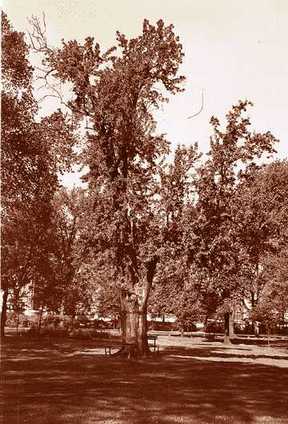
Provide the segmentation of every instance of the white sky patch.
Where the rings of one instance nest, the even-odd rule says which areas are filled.
[[[26,31],[30,28],[27,20],[32,14],[41,17],[43,11],[46,16],[48,43],[58,47],[63,37],[67,41],[71,39],[82,41],[88,36],[94,36],[101,48],[105,50],[115,44],[115,30],[125,33],[129,38],[141,34],[143,19],[147,18],[153,23],[162,18],[166,24],[174,23],[175,31],[184,46],[185,58],[179,73],[186,76],[185,92],[171,97],[170,103],[166,105],[156,114],[159,133],[166,133],[174,149],[178,143],[188,145],[198,141],[200,151],[207,152],[211,133],[209,122],[212,115],[219,117],[221,122],[233,104],[237,103],[239,99],[253,101],[254,107],[249,110],[253,130],[262,132],[271,131],[274,136],[280,140],[277,158],[287,158],[288,119],[287,115],[288,107],[288,0],[245,0],[240,2],[228,0],[203,0],[198,2],[189,0],[147,0],[143,3],[132,0],[104,0],[53,0],[2,0],[3,7],[16,30]],[[42,109],[41,114],[51,113],[57,100],[50,99]],[[202,112],[193,119],[186,119],[200,109],[202,89],[204,92],[204,107]],[[67,181],[73,181],[71,175]]]
[[[87,183],[85,183],[80,179],[83,175],[87,174],[88,170],[88,167],[84,167],[82,170],[81,167],[77,165],[73,166],[73,171],[68,173],[68,172],[63,175],[59,175],[59,177],[60,183],[69,189],[80,187],[85,188],[87,187]]]

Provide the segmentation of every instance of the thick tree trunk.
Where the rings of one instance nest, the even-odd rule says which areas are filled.
[[[7,309],[8,291],[8,287],[5,288],[1,290],[3,291],[2,297],[2,301],[1,320],[1,338],[5,336],[5,328],[7,317]]]
[[[146,277],[140,286],[136,285],[132,286],[130,290],[121,290],[120,300],[121,310],[122,349],[117,354],[131,358],[144,357],[148,356],[150,352],[148,344],[147,333],[148,329],[147,320],[147,308],[150,291],[158,260],[158,256],[146,264]]]
[[[234,334],[234,327],[233,316],[233,312],[228,312],[224,314],[224,344],[228,344],[227,345],[231,344],[231,338],[233,338]]]
[[[138,349],[142,357],[143,356],[147,356],[150,352],[148,344],[147,333],[148,329],[147,320],[147,309],[145,308],[146,309],[140,311],[139,313],[138,332],[138,337],[137,341]]]
[[[122,349],[117,354],[131,358],[147,356],[149,354],[149,350],[147,336],[147,311],[145,307],[144,308],[136,294],[126,291],[122,291],[121,296],[121,315]]]

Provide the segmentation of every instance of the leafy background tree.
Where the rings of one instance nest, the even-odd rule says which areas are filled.
[[[288,278],[282,264],[287,244],[287,188],[287,161],[277,161],[262,167],[246,177],[239,188],[235,205],[236,219],[243,248],[247,252],[246,275],[246,298],[250,300],[251,309],[259,309],[258,305],[268,296],[271,302],[274,297],[276,304],[278,296],[286,300],[284,280]],[[270,291],[269,285],[274,286],[274,290]],[[283,284],[284,291],[282,294],[281,284]],[[279,286],[275,291],[275,284]]]
[[[37,104],[33,96],[32,87],[33,70],[28,60],[28,48],[23,34],[13,30],[6,15],[2,12],[2,44],[3,84],[1,101],[2,107],[2,125],[1,129],[2,143],[2,165],[1,169],[2,191],[1,205],[2,225],[2,295],[1,332],[4,336],[8,293],[19,295],[21,288],[31,282],[39,274],[47,273],[44,264],[51,249],[50,233],[46,230],[50,227],[52,213],[52,200],[58,186],[57,171],[66,169],[72,155],[72,145],[76,142],[73,133],[73,127],[65,118],[60,111],[40,121],[35,120],[37,109]]]
[[[188,235],[190,239],[188,250],[189,261],[197,265],[206,272],[206,284],[209,292],[215,293],[218,300],[218,307],[222,307],[225,319],[225,341],[229,343],[229,321],[232,317],[232,308],[229,304],[234,305],[238,298],[243,298],[243,289],[239,281],[242,276],[242,272],[246,257],[245,252],[242,248],[232,207],[234,198],[237,192],[239,181],[254,165],[254,161],[274,152],[273,147],[276,141],[270,132],[262,134],[249,131],[250,119],[244,114],[251,103],[239,101],[226,116],[227,120],[226,128],[222,130],[218,118],[212,117],[211,122],[213,130],[213,135],[210,139],[210,151],[207,159],[199,170],[199,176],[196,184],[198,196],[197,205],[197,215],[195,220],[191,222]]]

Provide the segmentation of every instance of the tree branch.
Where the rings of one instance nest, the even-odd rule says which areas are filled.
[[[198,112],[195,113],[187,118],[187,119],[191,119],[197,116],[203,111],[204,105],[204,89],[202,89],[201,96],[201,106]]]

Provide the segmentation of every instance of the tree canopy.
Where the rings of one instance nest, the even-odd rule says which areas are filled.
[[[182,45],[172,26],[160,20],[154,25],[144,19],[141,35],[130,39],[117,31],[115,45],[104,52],[92,36],[81,43],[75,40],[63,41],[59,48],[51,48],[37,18],[32,18],[31,48],[42,57],[42,77],[48,93],[59,96],[63,108],[41,119],[37,115],[38,105],[33,94],[33,69],[28,60],[29,49],[22,34],[13,29],[6,16],[2,14],[2,52],[3,74],[2,105],[2,233],[3,287],[6,298],[2,315],[2,331],[5,319],[8,291],[19,294],[19,290],[28,284],[32,285],[36,303],[46,310],[65,313],[73,317],[81,310],[88,310],[96,298],[103,310],[117,311],[121,319],[124,355],[148,355],[146,314],[148,309],[175,313],[183,328],[196,319],[206,319],[217,312],[225,317],[227,339],[229,335],[229,321],[236,306],[249,298],[257,316],[267,317],[267,309],[283,313],[287,305],[283,299],[287,294],[286,262],[287,246],[287,161],[270,163],[277,141],[270,132],[252,132],[248,112],[250,101],[238,101],[227,114],[224,126],[215,116],[211,118],[212,130],[209,155],[202,155],[197,145],[179,146],[173,152],[165,136],[158,133],[155,112],[169,96],[182,91],[184,78],[179,72],[184,54]],[[59,184],[59,175],[70,169],[74,160],[89,170],[83,178],[88,188],[65,190]],[[65,102],[55,87],[55,82],[68,83],[71,99]],[[81,137],[84,149],[74,149]]]

